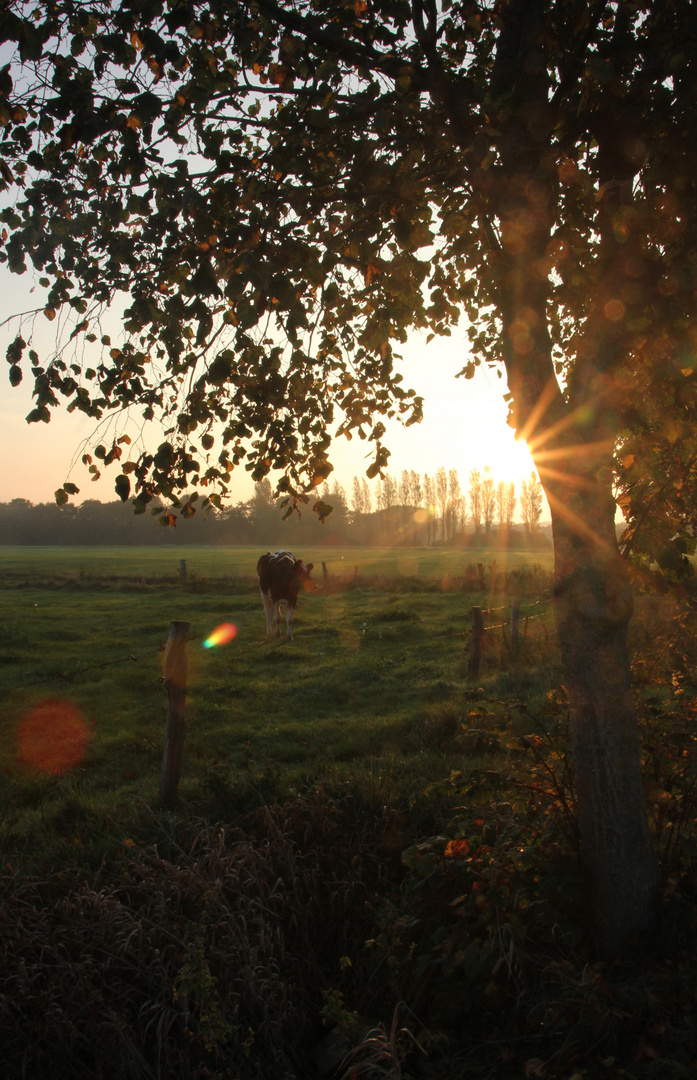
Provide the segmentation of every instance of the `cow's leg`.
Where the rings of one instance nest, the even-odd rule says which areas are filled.
[[[264,591],[260,589],[262,599],[266,618],[267,628],[267,636],[273,634],[273,604],[271,598],[270,593],[264,593]]]
[[[281,605],[282,601],[279,601],[274,604],[273,609],[273,620],[275,629],[275,633],[278,638],[280,635]]]
[[[288,603],[287,608],[286,614],[287,636],[287,640],[293,640],[292,633],[292,624],[294,613],[295,608],[292,603]]]

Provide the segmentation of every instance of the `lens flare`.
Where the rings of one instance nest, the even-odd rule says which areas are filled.
[[[203,643],[203,647],[208,649],[226,644],[233,640],[237,634],[237,627],[231,623],[223,623],[216,627],[209,636]]]
[[[27,712],[20,721],[17,732],[17,747],[19,762],[40,772],[58,774],[79,764],[83,759],[92,735],[90,728],[81,711],[71,703],[58,699],[45,699]]]

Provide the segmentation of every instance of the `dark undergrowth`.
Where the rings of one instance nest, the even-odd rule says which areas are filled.
[[[6,866],[2,879],[0,1024],[5,1077],[80,1078],[308,1078],[321,1076],[445,1078],[584,1077],[677,1078],[694,1076],[697,1051],[696,919],[697,873],[690,854],[696,810],[691,720],[671,699],[659,717],[652,702],[646,766],[652,816],[665,871],[661,926],[627,958],[600,959],[589,929],[585,882],[577,857],[569,764],[564,753],[564,693],[550,694],[545,714],[532,717],[521,703],[473,699],[467,724],[443,735],[486,751],[487,766],[461,770],[421,790],[410,802],[381,807],[360,795],[310,790],[281,805],[266,805],[228,825],[142,809],[138,840],[126,840],[120,863],[30,876]]]

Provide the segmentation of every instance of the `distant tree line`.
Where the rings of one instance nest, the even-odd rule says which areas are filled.
[[[310,510],[285,519],[268,479],[257,484],[252,499],[208,514],[197,513],[187,519],[179,518],[177,528],[156,528],[151,514],[134,514],[131,502],[86,500],[79,505],[34,504],[23,498],[0,504],[0,545],[153,545],[178,546],[195,544],[281,546],[309,544],[409,545],[426,546],[434,544],[485,546],[496,541],[537,542],[542,506],[542,491],[535,472],[522,483],[519,498],[513,482],[495,482],[489,468],[471,470],[467,495],[461,489],[457,470],[440,467],[432,477],[404,469],[398,481],[386,472],[377,483],[374,499],[365,479],[353,478],[351,499],[338,481],[323,486],[321,495],[334,509],[323,525]],[[513,529],[513,513],[519,502],[523,528]],[[160,517],[164,508],[155,507]]]
[[[496,525],[497,540],[511,535],[514,512],[519,502],[524,532],[532,540],[538,532],[542,509],[542,487],[534,470],[522,483],[519,497],[514,481],[496,483],[488,466],[482,471],[476,468],[470,471],[468,493],[462,491],[457,469],[440,466],[432,477],[404,469],[398,481],[387,472],[377,483],[376,510],[389,523],[386,529],[404,542],[412,530],[426,546],[434,543],[453,544],[466,542],[468,531],[477,541],[482,533],[490,539]],[[363,523],[369,532],[370,525],[362,520],[373,516],[371,497],[366,481],[354,476],[351,503],[357,526]],[[344,489],[335,483],[334,487],[325,491],[325,498],[346,500]]]

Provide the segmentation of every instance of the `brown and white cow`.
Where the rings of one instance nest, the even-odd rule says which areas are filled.
[[[259,558],[257,565],[258,580],[267,622],[267,635],[275,633],[280,637],[280,605],[286,605],[287,640],[292,640],[292,622],[300,588],[311,593],[317,587],[310,575],[313,568],[313,563],[306,564],[300,559],[296,559],[292,553],[284,550],[269,552]]]

